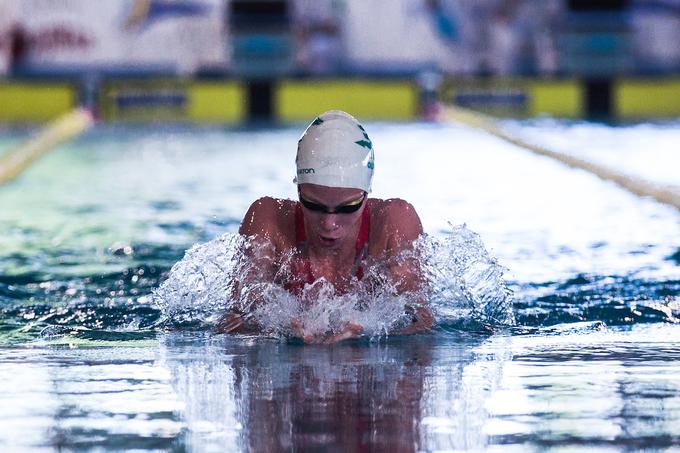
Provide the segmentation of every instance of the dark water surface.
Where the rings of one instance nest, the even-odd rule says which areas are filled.
[[[167,316],[150,297],[189,246],[235,230],[249,203],[259,195],[294,196],[292,154],[299,129],[264,131],[177,130],[156,133],[127,129],[98,129],[78,142],[54,151],[0,193],[0,382],[0,451],[406,451],[591,449],[621,451],[680,447],[680,215],[671,209],[634,197],[592,177],[537,158],[470,131],[424,125],[375,125],[374,143],[379,144],[375,196],[403,196],[417,207],[427,232],[435,236],[452,231],[448,221],[469,223],[506,268],[517,325],[469,332],[443,319],[433,334],[311,347],[284,340],[216,335],[202,316]],[[424,142],[431,144],[414,156],[412,147]]]

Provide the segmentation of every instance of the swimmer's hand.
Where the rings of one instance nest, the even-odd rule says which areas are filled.
[[[431,330],[435,320],[434,316],[430,308],[422,305],[414,307],[406,304],[404,312],[409,316],[411,321],[409,325],[399,329],[391,331],[390,334],[395,335],[408,335]]]
[[[216,330],[221,333],[230,333],[234,332],[243,325],[243,319],[240,314],[232,313],[226,313],[219,321],[216,327]]]
[[[349,339],[358,338],[363,334],[363,327],[358,324],[347,321],[339,332],[335,332],[320,334],[310,334],[306,332],[303,323],[298,319],[296,319],[291,323],[294,333],[306,343],[309,344],[330,344]]]
[[[360,337],[363,333],[363,326],[354,323],[349,322],[345,323],[341,332],[330,336],[325,339],[324,343],[335,343],[343,340],[356,338]]]
[[[252,321],[247,319],[247,316],[239,313],[229,312],[223,315],[216,327],[216,331],[219,333],[237,333],[235,334],[253,333],[257,331],[257,327],[253,325]]]

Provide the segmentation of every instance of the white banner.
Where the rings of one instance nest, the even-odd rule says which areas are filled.
[[[438,68],[448,72],[466,72],[467,62],[458,42],[441,33],[437,18],[425,0],[364,0],[346,2],[347,14],[345,26],[345,45],[348,62],[356,68],[368,70],[395,69],[411,70],[420,67]]]
[[[12,35],[8,30],[19,25],[27,43],[23,60],[26,67],[38,70],[83,68],[150,70],[158,69],[189,73],[203,67],[227,67],[227,38],[225,34],[225,0],[1,0],[8,10],[12,11],[14,21],[0,20],[0,37]],[[2,67],[2,53],[0,53],[0,71]],[[8,43],[0,51],[12,45]]]

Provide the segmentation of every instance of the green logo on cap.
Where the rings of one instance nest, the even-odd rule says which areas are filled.
[[[372,143],[368,135],[363,127],[359,124],[358,127],[362,132],[363,135],[365,139],[363,140],[356,141],[355,144],[357,144],[370,150],[372,150]]]
[[[361,141],[356,141],[355,144],[357,144],[370,150],[372,149],[372,142],[369,140],[359,140]]]

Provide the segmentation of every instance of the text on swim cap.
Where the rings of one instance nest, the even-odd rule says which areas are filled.
[[[297,174],[313,174],[315,173],[314,168],[302,168],[297,170]]]

